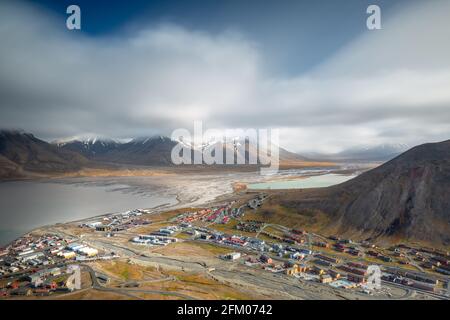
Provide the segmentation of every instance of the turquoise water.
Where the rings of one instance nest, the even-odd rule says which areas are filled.
[[[299,179],[292,180],[274,181],[262,183],[249,184],[248,187],[250,189],[255,189],[259,190],[268,189],[292,189],[311,188],[315,188],[326,187],[341,183],[351,179],[355,177],[355,175],[326,174],[323,175],[315,176]]]

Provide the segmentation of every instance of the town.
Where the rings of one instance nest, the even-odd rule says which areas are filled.
[[[259,192],[244,201],[234,200],[201,208],[192,208],[173,213],[166,219],[164,213],[143,209],[139,209],[88,219],[62,230],[55,227],[46,229],[40,234],[31,233],[16,240],[0,250],[0,297],[5,298],[19,296],[63,296],[81,289],[82,285],[73,279],[73,265],[81,268],[81,282],[98,289],[106,289],[110,277],[98,270],[94,271],[95,263],[102,261],[129,260],[130,251],[139,256],[146,252],[166,247],[169,253],[171,247],[184,242],[194,246],[208,245],[221,249],[221,253],[214,255],[219,262],[213,266],[206,266],[206,272],[211,278],[220,273],[219,267],[225,265],[229,270],[232,265],[247,272],[262,272],[302,284],[311,283],[354,294],[360,297],[397,298],[405,299],[419,296],[435,299],[447,299],[450,269],[450,256],[448,252],[432,248],[416,247],[401,244],[384,248],[366,241],[359,242],[336,236],[323,236],[306,230],[268,223],[257,219],[258,209],[268,196]],[[370,264],[381,267],[381,288],[374,289],[368,285],[370,275],[368,271]]]

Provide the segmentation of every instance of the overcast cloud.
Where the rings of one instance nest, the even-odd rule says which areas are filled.
[[[337,151],[353,145],[391,142],[413,144],[450,139],[450,1],[426,1],[403,10],[383,22],[383,30],[368,31],[309,73],[287,78],[275,77],[266,70],[258,44],[235,30],[214,34],[186,29],[176,25],[162,25],[107,37],[95,38],[68,31],[52,16],[29,5],[6,2],[0,4],[0,128],[21,128],[47,139],[89,134],[119,138],[157,134],[170,134],[172,130],[182,127],[191,129],[194,120],[202,120],[206,128],[272,127],[281,129],[280,144],[294,151]]]

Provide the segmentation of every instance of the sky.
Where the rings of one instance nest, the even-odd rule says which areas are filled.
[[[170,135],[177,127],[192,130],[194,121],[202,121],[204,129],[275,128],[280,129],[280,145],[296,152],[337,152],[353,146],[398,143],[411,145],[450,139],[450,2],[445,0],[368,1],[364,0],[272,1],[212,1],[208,0],[160,1],[20,1],[0,0],[0,128],[26,130],[48,141],[70,137],[95,136],[123,139],[158,134]],[[366,26],[368,4],[378,4],[381,9],[382,30],[368,30]],[[81,30],[67,30],[66,7],[76,3],[81,9]]]

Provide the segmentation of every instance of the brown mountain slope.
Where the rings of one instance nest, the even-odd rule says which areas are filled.
[[[433,143],[417,146],[379,167],[364,173],[357,177],[342,184],[327,188],[308,190],[280,192],[273,196],[272,203],[277,203],[298,213],[314,210],[325,213],[328,218],[327,229],[339,233],[344,233],[363,238],[373,238],[410,239],[446,245],[450,244],[450,140],[439,143]]]
[[[0,131],[0,165],[2,177],[9,176],[13,177],[22,175],[24,171],[29,172],[43,173],[52,172],[60,172],[75,171],[80,169],[88,163],[87,159],[76,153],[69,151],[60,150],[56,147],[35,137],[31,134],[17,131]]]
[[[101,163],[112,163],[128,165],[149,166],[168,166],[172,165],[171,158],[171,150],[177,144],[168,137],[158,136],[151,137],[137,138],[127,143],[120,143],[109,140],[79,141],[73,141],[57,145],[59,150],[71,151],[80,154],[93,161]]]

